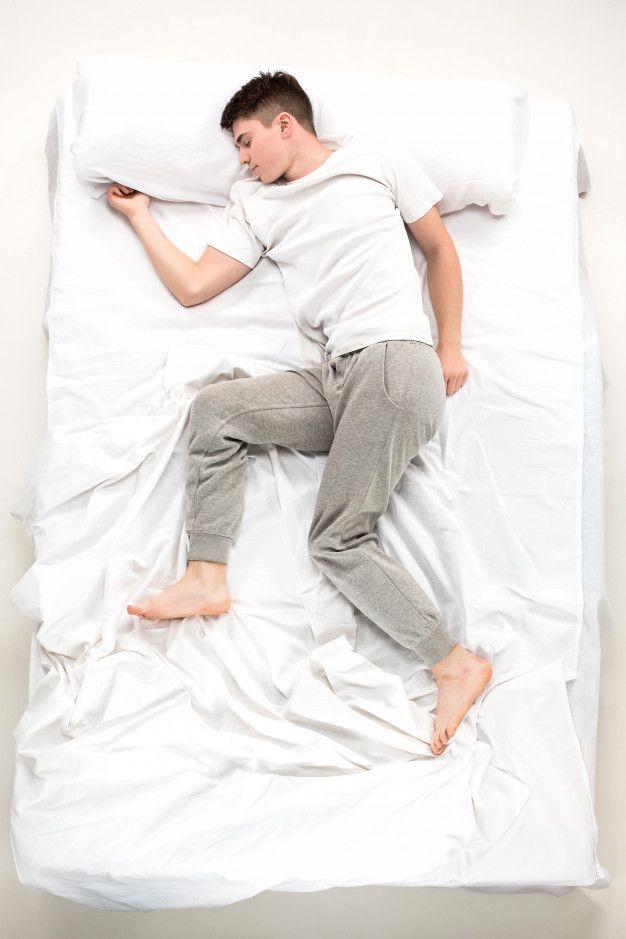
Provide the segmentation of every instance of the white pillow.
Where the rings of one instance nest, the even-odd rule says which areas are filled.
[[[95,198],[101,197],[112,180],[164,200],[227,205],[232,184],[250,174],[240,163],[232,134],[219,126],[222,111],[234,92],[260,71],[283,70],[295,75],[312,102],[315,129],[320,138],[337,141],[354,134],[387,144],[396,141],[412,153],[444,196],[438,205],[442,213],[458,210],[470,204],[487,205],[494,215],[505,214],[511,207],[525,149],[529,124],[528,90],[515,83],[489,81],[428,80],[391,75],[323,70],[282,63],[273,65],[224,65],[90,54],[78,60],[74,96],[78,135],[70,148],[78,176]]]

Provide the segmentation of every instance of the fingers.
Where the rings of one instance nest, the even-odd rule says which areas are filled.
[[[123,196],[134,193],[136,191],[129,187],[116,183],[112,183],[109,187],[109,191],[114,195],[119,196]]]

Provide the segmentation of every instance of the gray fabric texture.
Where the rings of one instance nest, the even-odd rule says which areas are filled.
[[[327,352],[319,368],[292,369],[269,375],[221,381],[204,387],[193,401],[190,414],[187,479],[185,489],[186,528],[189,536],[188,559],[226,563],[242,518],[248,444],[274,444],[304,452],[328,453],[309,532],[309,549],[314,562],[351,603],[401,645],[414,651],[430,668],[448,654],[457,643],[448,633],[437,609],[403,565],[383,551],[374,526],[388,506],[390,496],[413,457],[434,436],[442,421],[446,403],[445,381],[439,358],[432,345],[416,340],[389,340],[375,343],[332,359]]]

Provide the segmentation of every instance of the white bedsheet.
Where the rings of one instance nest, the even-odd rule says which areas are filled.
[[[494,664],[494,677],[441,757],[429,751],[437,689],[428,669],[347,603],[307,556],[306,537],[325,456],[250,446],[245,512],[228,573],[234,606],[225,616],[150,623],[127,615],[127,601],[155,593],[183,575],[186,565],[183,494],[188,407],[206,382],[317,362],[317,351],[295,331],[279,271],[269,259],[211,302],[185,310],[165,289],[126,220],[86,194],[75,178],[68,152],[75,131],[70,92],[58,100],[48,142],[54,210],[53,260],[45,324],[50,340],[48,429],[15,512],[32,535],[36,560],[11,593],[18,610],[35,620],[28,705],[18,725],[11,836],[19,878],[26,885],[99,908],[134,909],[225,905],[266,890],[303,891],[368,884],[439,885],[503,891],[609,885],[597,856],[593,788],[601,627],[611,625],[604,589],[601,505],[602,399],[593,307],[579,250],[579,144],[571,106],[565,101],[535,101],[517,207],[505,218],[474,207],[445,217],[461,258],[464,283],[464,352],[471,372],[467,384],[449,400],[442,429],[406,471],[378,528],[383,545],[406,565],[439,606],[454,637]],[[153,201],[152,211],[166,233],[181,249],[198,258],[222,209]],[[58,174],[54,155],[58,116]]]

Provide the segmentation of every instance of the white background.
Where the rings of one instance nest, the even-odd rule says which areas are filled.
[[[624,637],[619,628],[625,604],[624,370],[626,289],[622,278],[626,246],[625,75],[626,4],[617,0],[472,0],[441,3],[354,0],[308,3],[194,0],[93,3],[75,0],[0,0],[1,202],[2,396],[4,439],[2,471],[2,620],[3,834],[1,843],[3,935],[15,939],[98,939],[124,932],[128,936],[237,939],[333,937],[454,937],[490,939],[528,937],[619,937],[626,918],[624,846],[626,839],[624,721]],[[592,190],[581,199],[584,246],[597,313],[602,361],[608,386],[605,392],[605,449],[607,588],[617,628],[603,663],[596,791],[600,859],[613,879],[608,891],[576,889],[561,898],[540,894],[480,894],[452,888],[342,888],[306,894],[267,893],[227,908],[147,913],[100,912],[25,888],[17,880],[7,833],[13,771],[13,731],[26,705],[31,624],[16,612],[7,595],[33,561],[32,549],[21,523],[10,515],[46,423],[47,341],[42,328],[51,245],[45,141],[51,109],[75,78],[76,59],[95,53],[256,64],[255,71],[281,59],[311,67],[407,74],[425,78],[519,80],[535,98],[571,100],[591,174]]]

